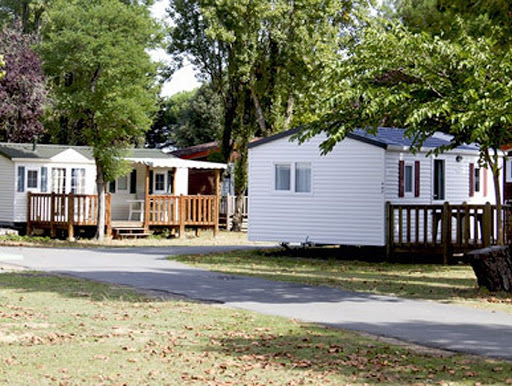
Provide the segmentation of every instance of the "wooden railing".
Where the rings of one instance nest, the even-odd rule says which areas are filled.
[[[422,251],[426,252],[437,251],[442,252],[445,264],[453,252],[463,252],[496,244],[498,231],[497,222],[497,207],[489,204],[483,205],[451,205],[447,203],[443,205],[394,205],[387,203],[387,252],[389,256],[395,252],[412,251]],[[511,232],[512,206],[504,205],[502,209],[503,227],[503,233],[506,241],[510,240]]]
[[[233,215],[235,211],[236,196],[232,195],[228,195],[224,196],[221,196],[220,201],[219,215],[221,224],[227,228],[225,229],[230,229]],[[242,217],[245,221],[248,217],[248,196],[244,196],[242,207]]]
[[[153,226],[175,226],[180,228],[180,235],[186,226],[205,227],[213,227],[215,234],[218,230],[218,197],[211,195],[198,195],[186,196],[182,195],[178,196],[168,195],[150,195],[146,205],[148,215],[145,224],[146,227]]]
[[[31,193],[29,192],[27,197],[28,201],[27,210],[27,233],[30,234],[33,227],[45,227],[50,228],[51,237],[55,237],[57,228],[64,228],[68,230],[70,239],[73,237],[73,226],[93,226],[97,225],[98,208],[98,195],[92,195],[79,194]],[[107,230],[107,235],[111,231],[111,198],[110,194],[106,194],[105,201],[105,223]]]

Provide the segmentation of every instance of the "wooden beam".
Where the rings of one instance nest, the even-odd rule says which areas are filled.
[[[26,232],[28,236],[31,236],[32,232],[31,211],[32,213],[32,193],[30,192],[28,192],[27,197],[28,201],[27,210],[27,227]]]
[[[144,227],[146,232],[150,231],[149,230],[150,208],[149,194],[150,182],[150,167],[146,165],[145,184],[145,188],[144,209]]]
[[[215,194],[214,215],[214,229],[213,233],[216,237],[219,231],[219,220],[220,198],[220,171],[219,169],[215,169]]]
[[[110,193],[105,194],[105,214],[106,236],[111,237],[112,235],[112,212],[111,207],[112,209],[111,201],[111,197],[112,197]]]
[[[73,193],[72,193],[68,195],[68,220],[67,224],[68,228],[68,240],[70,241],[74,241],[74,203],[75,199]]]

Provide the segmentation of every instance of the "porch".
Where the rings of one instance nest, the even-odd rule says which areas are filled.
[[[439,254],[443,256],[443,263],[447,264],[449,260],[454,254],[463,253],[497,244],[498,235],[497,214],[496,205],[487,204],[483,205],[471,205],[467,204],[453,205],[446,203],[442,205],[394,205],[388,202],[386,206],[387,237],[386,246],[386,252],[388,259],[397,253],[418,253]],[[510,242],[512,238],[512,205],[502,205],[503,233],[505,242]]]
[[[148,236],[151,228],[162,227],[173,229],[179,232],[179,236],[183,235],[186,227],[193,228],[197,230],[204,228],[212,228],[215,236],[219,229],[219,196],[215,195],[202,196],[198,195],[189,196],[181,195],[146,195],[144,202],[141,221],[112,221],[112,198],[111,194],[106,194],[105,207],[105,231],[108,236],[120,234],[126,228],[140,228],[144,230],[143,235]],[[28,192],[27,221],[27,234],[31,235],[34,229],[46,229],[50,231],[50,236],[55,238],[59,230],[66,232],[69,238],[74,239],[76,227],[97,227],[98,207],[98,195],[63,194],[47,193],[32,193]]]

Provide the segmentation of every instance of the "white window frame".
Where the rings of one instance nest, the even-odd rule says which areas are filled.
[[[26,167],[25,176],[25,185],[26,191],[39,191],[40,189],[40,168],[28,167]],[[35,172],[36,174],[36,186],[34,187],[29,187],[29,173],[31,172]]]
[[[416,171],[415,164],[413,163],[405,163],[404,166],[403,185],[404,183],[404,196],[409,197],[415,196],[416,184]],[[411,189],[409,192],[407,189],[407,168],[411,168]]]
[[[70,187],[70,191],[74,194],[85,194],[87,180],[86,179],[86,174],[87,172],[85,168],[72,168],[71,170]],[[76,172],[75,177],[73,182],[73,176],[75,170]],[[82,171],[83,169],[83,175],[80,175],[80,171]],[[72,185],[74,181],[76,185]]]
[[[167,193],[166,191],[167,181],[167,173],[165,172],[154,172],[153,185],[153,192],[158,194]],[[156,189],[157,185],[157,176],[159,175],[163,175],[163,188],[162,190],[158,189]]]
[[[130,188],[129,187],[128,175],[124,175],[126,176],[119,177],[117,183],[117,191],[126,191]],[[123,181],[124,185],[120,182]]]
[[[51,176],[49,176],[49,180],[51,177],[51,185],[49,190],[53,193],[58,193],[65,194],[67,190],[67,186],[68,175],[67,168],[59,167],[52,167],[51,170]],[[58,170],[63,170],[64,174],[57,179],[57,184],[54,177],[54,170],[55,172]],[[62,185],[63,191],[59,193],[58,189],[60,181],[62,181]]]
[[[273,176],[272,181],[273,187],[273,191],[278,194],[288,194],[294,192],[292,191],[293,181],[293,163],[289,162],[275,162],[273,165]],[[289,189],[277,189],[276,185],[277,171],[277,167],[279,166],[288,166],[289,168],[290,174],[289,185]]]
[[[313,163],[309,161],[299,161],[293,162],[283,161],[273,162],[272,181],[272,189],[273,193],[280,195],[284,194],[287,195],[313,195]],[[296,169],[298,164],[309,164],[310,168],[310,190],[307,192],[296,192]],[[276,171],[278,165],[286,165],[290,167],[290,186],[289,190],[280,190],[276,189]]]
[[[508,183],[512,183],[512,158],[510,158],[506,160],[506,182]]]
[[[482,168],[479,167],[481,166],[475,165],[473,170],[473,190],[474,194],[480,193],[483,192],[482,185],[483,185],[482,172]],[[477,186],[477,182],[478,180],[478,184]],[[478,174],[478,179],[477,177]]]

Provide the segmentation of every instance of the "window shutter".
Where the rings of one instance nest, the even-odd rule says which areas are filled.
[[[149,179],[149,194],[153,194],[153,186],[154,174],[153,170],[150,170]]]
[[[18,167],[17,184],[17,191],[20,192],[24,192],[25,186],[25,168],[24,166],[20,166]]]
[[[405,183],[404,180],[404,176],[405,164],[403,160],[399,161],[399,189],[398,196],[400,197],[404,197],[404,187]]]
[[[415,161],[415,197],[419,197],[420,195],[420,161]]]
[[[472,197],[474,196],[474,188],[475,186],[474,181],[475,171],[474,167],[474,163],[470,163],[469,166],[469,196]]]
[[[132,194],[136,194],[137,190],[137,170],[135,169],[133,169],[130,175],[130,193]]]
[[[41,192],[48,192],[48,168],[46,167],[42,167],[41,170]]]
[[[483,196],[486,197],[487,197],[488,192],[487,183],[488,172],[487,168],[484,168],[483,171]]]

